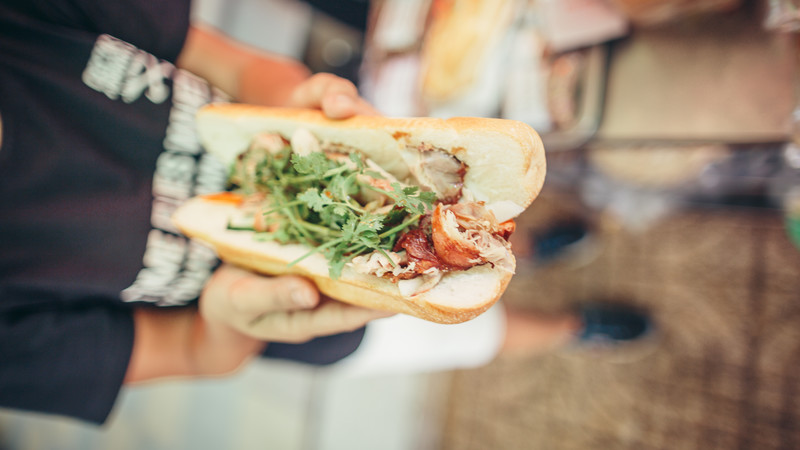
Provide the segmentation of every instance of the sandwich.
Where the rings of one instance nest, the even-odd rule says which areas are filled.
[[[483,118],[394,118],[358,116],[342,120],[327,119],[320,111],[235,104],[212,104],[201,109],[197,116],[198,131],[204,147],[230,169],[228,191],[192,198],[176,211],[173,220],[181,232],[214,248],[221,260],[265,275],[296,274],[312,280],[324,295],[359,306],[407,314],[438,323],[460,323],[481,315],[501,297],[517,265],[508,239],[515,227],[514,220],[538,195],[545,177],[545,156],[539,135],[529,126],[517,121]]]

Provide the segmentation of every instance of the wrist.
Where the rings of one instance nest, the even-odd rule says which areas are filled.
[[[292,94],[296,87],[309,78],[312,73],[303,65],[291,60],[275,60],[253,59],[249,65],[245,66],[240,75],[236,97],[239,102],[269,106],[286,106],[290,104]]]
[[[233,373],[253,357],[263,351],[266,344],[258,340],[238,332],[226,324],[210,322],[203,319],[194,306],[184,308],[138,308],[134,310],[134,323],[135,335],[131,358],[124,382],[128,384],[133,384],[167,378],[186,377],[217,376]]]
[[[193,376],[192,364],[186,349],[191,347],[190,341],[192,324],[197,313],[195,308],[186,308],[135,308],[134,313],[134,343],[128,368],[125,379],[125,384],[136,383],[169,377]]]
[[[192,325],[190,342],[186,348],[189,371],[197,376],[216,376],[229,374],[235,372],[255,356],[262,352],[265,347],[266,343],[244,334],[236,330],[226,323],[222,322],[215,322],[198,314]]]

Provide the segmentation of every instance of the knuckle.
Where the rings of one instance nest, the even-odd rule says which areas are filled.
[[[339,77],[331,73],[325,72],[321,72],[319,73],[313,74],[311,78],[321,82],[322,81],[330,82],[334,82],[337,79],[339,79]]]
[[[285,337],[282,341],[286,343],[293,344],[302,344],[307,342],[311,340],[313,337],[306,334],[302,334],[300,335],[294,335]]]
[[[227,300],[233,310],[237,312],[241,312],[246,310],[246,304],[245,295],[244,295],[246,291],[243,280],[239,280],[233,283],[232,283],[228,290],[228,295]]]
[[[309,333],[306,327],[302,326],[301,319],[296,313],[289,312],[279,313],[264,314],[251,321],[247,325],[248,333],[261,339],[270,342],[276,342],[294,344],[300,344],[308,341],[312,339],[313,335]]]
[[[298,320],[298,316],[293,314],[289,318],[286,330],[282,337],[285,342],[296,344],[307,342],[310,338],[305,327],[300,326],[300,320]]]
[[[228,289],[228,302],[233,310],[240,313],[252,310],[254,305],[252,304],[255,297],[253,294],[258,290],[258,284],[253,276],[243,276],[231,282]]]
[[[321,81],[326,85],[327,90],[331,91],[340,92],[357,92],[357,89],[354,83],[346,79],[330,73],[321,73],[316,76],[319,76]]]

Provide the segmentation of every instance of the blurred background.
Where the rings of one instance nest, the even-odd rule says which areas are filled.
[[[315,369],[277,361],[260,361],[233,379],[164,384],[125,391],[110,423],[102,428],[30,414],[0,412],[0,448],[129,449],[800,449],[800,233],[800,147],[797,68],[800,2],[793,0],[346,0],[202,0],[196,3],[195,16],[252,45],[301,59],[315,71],[332,72],[352,80],[383,113],[392,116],[485,116],[523,120],[541,132],[548,156],[548,176],[541,197],[519,218],[514,244],[519,269],[502,301],[520,308],[546,312],[593,300],[624,303],[648,310],[658,327],[658,341],[650,348],[597,353],[575,348],[530,358],[500,358],[479,367],[424,371],[400,370],[358,376],[334,369]]]

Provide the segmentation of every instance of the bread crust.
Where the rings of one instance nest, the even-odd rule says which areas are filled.
[[[201,109],[197,116],[198,132],[205,147],[228,165],[247,148],[254,135],[264,132],[277,132],[289,137],[299,127],[307,128],[322,140],[349,145],[358,149],[385,169],[402,179],[407,174],[401,153],[408,147],[415,147],[425,143],[453,155],[469,166],[463,185],[479,200],[490,204],[503,201],[513,202],[518,208],[518,213],[527,208],[539,193],[544,183],[546,168],[545,152],[539,135],[528,125],[522,122],[504,119],[456,117],[447,119],[435,118],[392,118],[376,116],[357,116],[342,120],[327,119],[319,110],[288,108],[274,108],[243,104],[223,103],[209,105]]]
[[[322,140],[356,148],[387,170],[402,178],[402,151],[425,144],[452,154],[468,166],[463,185],[475,199],[491,204],[513,203],[511,218],[522,212],[537,196],[543,184],[546,167],[544,151],[539,135],[527,124],[515,121],[483,118],[391,118],[372,116],[358,116],[343,120],[330,120],[317,110],[263,107],[241,104],[216,104],[203,107],[197,118],[201,140],[208,150],[228,165],[247,148],[255,135],[265,132],[279,133],[289,138],[296,128],[306,128]],[[325,295],[351,304],[405,314],[440,323],[462,323],[480,315],[499,300],[513,274],[487,264],[464,271],[450,272],[431,290],[410,298],[402,296],[397,285],[389,280],[359,273],[346,266],[340,278],[333,280],[328,275],[328,263],[322,255],[316,254],[291,267],[287,264],[311,250],[301,245],[280,245],[274,242],[256,242],[252,232],[226,230],[227,220],[235,208],[232,204],[199,197],[189,201],[176,212],[173,219],[181,233],[212,246],[222,260],[257,272],[271,275],[294,274],[310,278]]]

